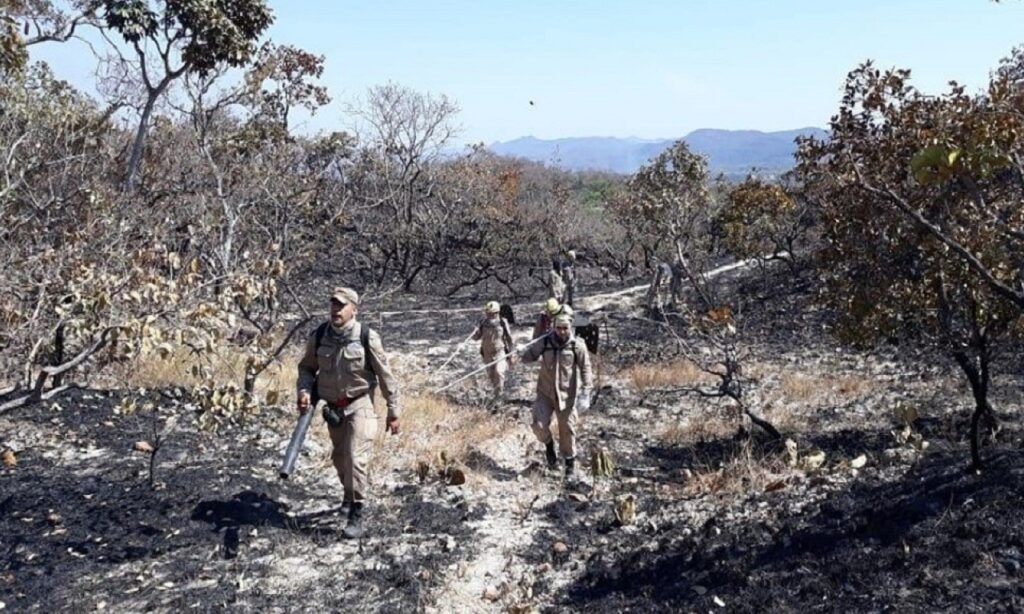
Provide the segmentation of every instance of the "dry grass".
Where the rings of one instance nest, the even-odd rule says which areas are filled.
[[[709,494],[744,494],[750,492],[763,492],[771,488],[779,487],[781,481],[791,475],[792,471],[777,453],[758,453],[749,445],[737,444],[736,450],[723,459],[698,459],[696,463],[683,471],[684,483],[680,494],[686,496],[697,496]],[[730,439],[736,435],[740,420],[727,409],[715,414],[701,416],[669,425],[659,435],[659,439],[670,445],[687,446],[700,442]]]
[[[425,392],[429,387],[427,381],[417,374],[422,372],[415,358],[394,355],[390,361],[401,386],[401,435],[394,437],[385,430],[386,403],[379,392],[375,397],[375,408],[379,421],[371,468],[371,476],[383,470],[415,470],[420,462],[429,463],[436,471],[438,456],[443,452],[450,463],[467,471],[466,460],[473,448],[483,442],[503,436],[511,427],[508,423],[493,416],[485,409],[475,406],[455,404],[442,397]],[[316,428],[316,435],[325,451],[321,461],[322,468],[330,467],[331,442],[327,428]]]
[[[736,454],[722,462],[717,467],[710,464],[701,465],[691,470],[683,488],[683,493],[688,496],[698,496],[710,494],[720,494],[737,495],[752,492],[764,492],[784,487],[785,480],[794,473],[781,459],[775,456],[761,456],[751,451],[750,447],[743,447]]]
[[[708,441],[732,437],[736,434],[738,426],[737,419],[728,419],[724,417],[715,415],[708,415],[704,416],[695,416],[683,421],[673,423],[667,426],[659,435],[659,439],[671,445],[685,445],[703,441]]]
[[[777,453],[762,453],[749,444],[739,444],[735,450],[725,458],[717,460],[699,460],[691,467],[683,471],[684,482],[682,492],[686,496],[698,496],[710,494],[742,495],[751,492],[765,492],[784,487],[785,481],[794,474],[794,469],[788,466],[783,458]]]
[[[119,385],[130,388],[161,388],[178,386],[188,388],[212,381],[219,383],[234,383],[240,387],[244,381],[245,365],[245,356],[244,352],[223,348],[206,358],[198,360],[186,346],[174,347],[166,359],[155,353],[142,355],[117,374]],[[269,392],[276,392],[281,398],[278,404],[289,405],[294,401],[293,393],[295,382],[299,348],[295,347],[292,351],[284,353],[278,363],[272,365],[259,376],[256,383],[256,398],[263,400]],[[202,366],[201,372],[195,369]]]
[[[462,463],[475,445],[500,436],[507,428],[503,421],[497,419],[484,409],[453,404],[443,398],[428,394],[414,394],[405,398],[402,420],[403,426],[411,435],[403,441],[404,450],[418,461],[431,462],[442,450],[448,459]]]
[[[433,462],[441,451],[454,463],[463,464],[474,445],[502,435],[511,427],[482,408],[454,404],[443,398],[419,391],[429,389],[428,382],[417,375],[423,370],[416,357],[396,355],[390,361],[401,386],[402,434],[393,438],[385,431],[386,403],[379,392],[375,396],[376,412],[380,420],[373,458],[373,465],[394,468],[414,468],[419,461]],[[118,375],[118,385],[131,388],[151,388],[177,386],[188,388],[210,381],[243,384],[245,355],[240,352],[223,351],[202,363],[206,370],[198,375],[192,368],[198,363],[186,348],[176,348],[166,359],[154,354],[141,357]],[[267,415],[272,427],[282,433],[290,433],[296,418],[293,408],[296,365],[301,349],[297,346],[282,356],[280,361],[266,370],[257,381],[256,397],[262,401],[271,390],[279,394],[278,404],[285,408],[278,413]],[[320,469],[331,468],[330,454],[332,447],[328,430],[317,415],[310,437],[323,451],[316,463]]]
[[[691,385],[706,384],[712,381],[709,375],[701,371],[692,361],[677,361],[672,363],[649,365],[637,365],[624,369],[621,373],[621,378],[628,382],[641,394],[653,389],[677,387]]]
[[[865,376],[842,374],[838,375],[826,373],[818,374],[784,373],[780,378],[777,391],[781,401],[806,405],[835,404],[856,399],[872,391],[878,385],[875,381]]]

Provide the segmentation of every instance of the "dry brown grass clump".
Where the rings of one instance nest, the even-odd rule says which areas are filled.
[[[221,384],[234,383],[240,387],[244,380],[246,355],[241,351],[223,347],[199,361],[187,346],[172,346],[170,353],[164,356],[154,352],[143,354],[127,365],[117,376],[118,385],[130,388],[152,388],[179,387],[190,388],[212,382]],[[293,394],[296,376],[296,366],[300,349],[296,348],[282,355],[281,360],[267,368],[256,381],[256,398],[269,404],[291,405],[294,401]]]
[[[379,394],[375,401],[379,423],[374,448],[371,472],[398,469],[417,469],[423,462],[430,467],[432,475],[443,469],[442,464],[467,469],[466,461],[475,446],[503,435],[510,427],[507,423],[494,417],[487,411],[477,407],[456,405],[444,398],[425,393],[414,393],[402,395],[401,435],[393,437],[385,430],[386,404]],[[326,428],[318,427],[314,430],[325,453],[319,462],[322,469],[330,466],[331,441]]]
[[[670,388],[691,385],[706,384],[711,381],[710,377],[702,371],[691,361],[682,360],[664,364],[638,365],[627,368],[621,374],[623,379],[631,384],[641,394],[647,391],[662,388]]]
[[[670,424],[660,433],[659,438],[667,444],[676,445],[685,445],[703,441],[729,438],[735,435],[739,424],[737,420],[731,420],[715,415],[708,415],[704,416],[693,416],[688,419]]]
[[[752,452],[749,447],[742,447],[736,454],[716,466],[708,465],[698,466],[688,474],[682,492],[688,496],[697,496],[709,494],[742,494],[752,492],[768,492],[785,487],[786,480],[794,471],[776,456],[760,456]]]
[[[784,458],[776,452],[762,452],[749,444],[738,444],[733,452],[724,458],[716,461],[709,460],[699,461],[693,467],[683,471],[684,482],[682,493],[687,496],[698,496],[710,494],[722,494],[735,495],[753,492],[764,493],[784,488],[788,479],[794,475],[795,470],[787,464]]]
[[[503,421],[497,419],[484,409],[453,404],[444,398],[427,393],[405,396],[402,423],[411,435],[402,443],[405,450],[420,460],[431,460],[443,450],[448,458],[461,462],[466,458],[473,446],[501,435],[507,428]]]
[[[779,378],[778,393],[781,401],[809,405],[832,404],[849,401],[860,397],[872,391],[878,384],[868,377],[858,375],[821,373],[814,374],[796,373],[785,373]]]
[[[776,452],[759,452],[751,445],[737,442],[734,450],[722,459],[698,459],[694,466],[683,469],[683,487],[681,493],[685,496],[697,496],[709,494],[738,494],[771,491],[784,486],[784,481],[793,471]],[[739,421],[726,415],[711,415],[704,417],[699,417],[669,425],[658,437],[667,444],[681,446],[693,445],[707,441],[731,440],[737,433]]]

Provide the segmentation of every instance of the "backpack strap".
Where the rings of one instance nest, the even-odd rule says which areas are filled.
[[[364,352],[364,368],[376,375],[372,365],[369,359],[370,354],[369,337],[371,330],[367,325],[360,324],[361,329],[360,334],[360,339]]]
[[[571,347],[573,355],[573,368],[578,367],[579,357],[577,345],[578,338],[575,335],[568,343]],[[544,337],[544,341],[543,345],[542,354],[550,349],[555,352],[559,351],[551,340],[550,335]]]
[[[324,322],[316,329],[315,334],[315,350],[319,350],[322,343],[323,338],[326,332],[329,322]]]
[[[502,341],[504,347],[506,339],[511,340],[512,336],[508,321],[504,317],[500,318],[500,319],[503,336]],[[505,346],[505,352],[507,353],[511,351],[511,348]]]

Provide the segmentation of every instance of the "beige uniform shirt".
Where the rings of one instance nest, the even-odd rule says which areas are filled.
[[[582,339],[571,337],[564,345],[560,345],[556,337],[552,335],[527,347],[520,358],[524,363],[540,361],[540,369],[537,386],[537,394],[546,398],[560,411],[574,407],[577,395],[585,394],[589,395],[593,387],[593,377],[589,353]]]
[[[388,418],[397,418],[400,414],[398,386],[387,360],[379,334],[371,329],[368,338],[370,357],[365,357],[360,337],[362,324],[353,320],[338,333],[328,324],[318,349],[315,331],[308,337],[304,354],[298,365],[298,393],[310,392],[315,383],[320,398],[335,403],[342,398],[355,398],[365,394],[378,385],[386,399]]]
[[[531,339],[535,339],[548,333],[551,329],[553,321],[551,317],[546,312],[542,312],[538,317],[532,333]]]
[[[498,357],[500,353],[509,353],[513,345],[511,334],[507,321],[500,317],[491,318],[485,317],[479,324],[472,340],[481,340],[481,355],[488,362]]]
[[[566,290],[566,285],[562,277],[559,273],[552,269],[548,272],[549,286],[551,295],[556,298],[561,302],[563,296]]]

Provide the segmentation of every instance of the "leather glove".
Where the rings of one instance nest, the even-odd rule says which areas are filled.
[[[386,429],[391,432],[392,435],[398,435],[400,431],[400,420],[396,417],[388,417],[386,425]]]

